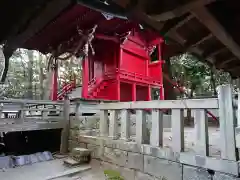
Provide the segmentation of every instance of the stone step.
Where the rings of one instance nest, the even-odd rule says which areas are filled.
[[[70,158],[75,161],[81,163],[89,163],[91,159],[91,150],[83,148],[77,147],[75,148],[73,148],[70,154]]]

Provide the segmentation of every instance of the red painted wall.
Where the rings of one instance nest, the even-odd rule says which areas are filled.
[[[124,50],[123,50],[121,63],[120,64],[120,68],[127,71],[132,72],[138,73],[139,74],[146,75],[146,69],[147,63],[146,59],[141,58],[141,57],[135,55]]]
[[[120,101],[125,102],[132,101],[132,84],[125,83],[121,82],[120,85]]]
[[[150,64],[149,65],[149,76],[152,77],[156,78],[157,80],[161,80],[161,75],[162,77],[161,70],[161,64],[159,60],[158,62],[154,62]]]
[[[100,99],[113,100],[117,100],[118,96],[117,98],[117,88],[118,86],[117,81],[108,81],[108,82],[104,89],[102,90],[98,93],[98,97],[96,98]]]
[[[148,87],[146,86],[141,86],[137,85],[136,88],[136,100],[139,101],[147,101],[148,99]]]

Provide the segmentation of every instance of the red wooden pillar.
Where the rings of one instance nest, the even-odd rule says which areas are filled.
[[[51,100],[53,101],[57,101],[58,89],[58,84],[57,80],[58,74],[58,70],[57,59],[55,63],[55,64],[52,65],[52,70],[51,68],[52,74],[52,79],[51,83],[52,81],[51,96]]]
[[[147,90],[147,101],[151,101],[151,87],[152,86],[148,85]]]
[[[133,83],[132,86],[132,101],[136,101],[136,83]]]
[[[123,51],[121,47],[121,44],[119,47],[119,56],[116,57],[116,67],[117,71],[116,72],[117,86],[117,101],[120,101],[121,99],[121,88],[120,75],[118,70],[119,70],[121,66],[122,56],[122,51]]]
[[[87,98],[88,94],[88,90],[89,76],[89,61],[88,57],[84,57],[86,58],[82,60],[82,82],[83,80],[82,85],[82,96],[83,98]]]
[[[164,41],[162,40],[164,39],[160,39],[159,45],[158,46],[158,50],[159,58],[158,58],[160,62],[160,67],[159,72],[160,70],[160,81],[162,85],[162,87],[160,87],[159,96],[160,94],[160,100],[164,100],[164,91],[163,82],[163,78],[162,65],[164,61],[162,59],[162,48],[161,48]]]

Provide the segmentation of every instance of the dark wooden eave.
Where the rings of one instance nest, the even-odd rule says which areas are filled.
[[[229,72],[234,77],[240,77],[240,23],[239,19],[240,11],[240,2],[237,0],[151,0],[107,0],[106,2],[103,0],[74,0],[53,0],[49,1],[43,0],[39,0],[33,1],[27,0],[19,2],[15,0],[12,1],[4,0],[0,2],[0,18],[1,22],[6,22],[4,28],[0,28],[0,42],[5,44],[4,52],[8,58],[16,48],[23,47],[23,43],[40,31],[45,26],[73,3],[79,3],[99,11],[105,11],[114,13],[120,16],[125,16],[140,23],[145,27],[149,27],[157,31],[163,36],[170,40],[165,47],[164,56],[165,60],[170,57],[187,51],[201,57],[201,60],[217,68]],[[17,8],[12,8],[11,4],[15,4]]]

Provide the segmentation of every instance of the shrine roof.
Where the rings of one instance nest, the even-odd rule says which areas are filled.
[[[139,23],[145,28],[151,28],[166,38],[166,44],[164,58],[166,59],[170,57],[187,51],[197,55],[203,61],[218,68],[228,72],[234,77],[240,77],[240,37],[239,33],[240,27],[239,23],[240,7],[240,1],[236,0],[157,0],[110,0],[106,1],[100,0],[80,0],[76,1],[70,0],[34,0],[36,1],[26,0],[20,2],[16,0],[3,0],[0,4],[0,18],[3,25],[0,29],[0,42],[6,44],[5,53],[10,54],[16,48],[21,47],[40,50],[47,53],[50,46],[54,48],[61,42],[65,41],[75,34],[77,35],[77,27],[85,29],[91,28],[95,23],[99,24],[97,32],[112,35],[115,33],[120,34],[127,31]],[[106,12],[113,13],[116,17],[110,20],[106,20],[105,14],[101,12]]]

